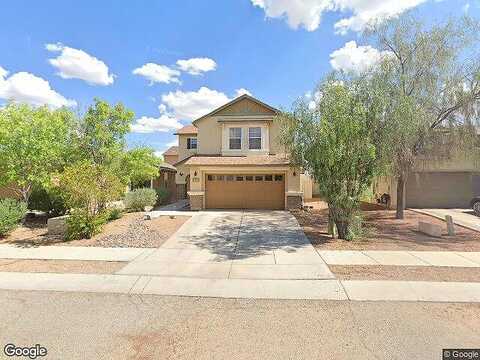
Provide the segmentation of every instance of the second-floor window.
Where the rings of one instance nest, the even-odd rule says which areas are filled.
[[[259,127],[252,127],[248,129],[249,133],[249,149],[252,150],[260,150],[261,148],[261,128]]]
[[[187,138],[187,149],[197,149],[197,138]]]
[[[242,129],[240,128],[229,128],[229,149],[234,150],[240,150],[242,147]]]

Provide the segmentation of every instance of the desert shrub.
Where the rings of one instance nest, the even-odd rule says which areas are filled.
[[[154,189],[146,188],[139,188],[141,189],[136,189],[126,194],[125,199],[125,204],[126,208],[130,211],[144,211],[145,206],[154,206],[157,201],[157,194]]]
[[[165,188],[161,187],[156,189],[157,199],[158,197],[157,204],[160,204],[158,205],[164,204],[168,201],[170,194],[170,192]]]
[[[17,226],[19,222],[23,219],[25,215],[27,210],[27,206],[24,202],[20,202],[14,199],[4,199],[0,201],[0,236],[4,236],[6,235]]]
[[[46,188],[35,185],[29,198],[28,208],[32,210],[38,210],[46,212],[50,217],[54,217],[64,215],[68,209],[64,199],[58,188]]]
[[[121,209],[117,208],[111,208],[106,211],[108,212],[107,221],[111,221],[119,219],[123,216],[123,212]]]
[[[92,215],[87,211],[83,209],[76,209],[71,212],[70,216],[66,219],[67,229],[65,237],[66,240],[89,239],[93,236],[101,232],[103,226],[107,221],[108,214],[104,212],[99,214]]]

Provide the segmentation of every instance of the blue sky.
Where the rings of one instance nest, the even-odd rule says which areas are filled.
[[[106,1],[16,1],[2,3],[2,25],[0,31],[0,103],[10,100],[55,106],[67,105],[80,112],[97,96],[110,102],[121,101],[135,112],[137,121],[128,138],[129,146],[148,145],[161,152],[175,141],[174,130],[214,107],[246,91],[273,106],[288,108],[295,99],[314,89],[316,84],[333,66],[350,72],[370,64],[379,54],[375,48],[363,47],[361,33],[369,20],[380,21],[411,9],[429,19],[442,19],[467,12],[474,16],[479,14],[480,2],[476,0],[308,0],[300,1],[270,0]]]

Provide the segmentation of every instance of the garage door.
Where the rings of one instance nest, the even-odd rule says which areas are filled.
[[[231,209],[285,209],[285,180],[283,174],[206,174],[206,208]]]
[[[408,179],[406,190],[406,203],[407,207],[418,208],[464,208],[469,207],[470,202],[473,197],[476,190],[480,185],[480,174],[465,172],[429,172],[427,173],[413,173]]]

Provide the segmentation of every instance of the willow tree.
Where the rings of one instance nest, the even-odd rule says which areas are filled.
[[[360,198],[370,186],[377,169],[377,159],[375,146],[372,140],[372,129],[369,125],[367,110],[353,89],[347,85],[328,80],[319,87],[320,100],[312,110],[307,103],[301,100],[295,104],[292,111],[280,115],[281,127],[280,138],[290,155],[292,162],[309,172],[319,185],[319,190],[329,206],[330,215],[338,230],[338,237],[342,239],[351,239],[354,235],[353,225],[355,215],[359,207]]]
[[[404,216],[406,180],[420,157],[425,156],[435,157],[436,149],[442,148],[442,154],[447,150],[455,150],[456,144],[465,145],[465,138],[474,133],[476,116],[480,99],[480,61],[476,50],[477,23],[467,17],[438,24],[426,25],[413,17],[408,15],[374,28],[369,35],[370,42],[386,55],[381,64],[365,78],[364,91],[375,97],[383,97],[383,110],[378,114],[376,127],[382,128],[384,148],[389,150],[393,173],[397,181],[397,218],[402,219]],[[445,136],[449,145],[445,146]]]

